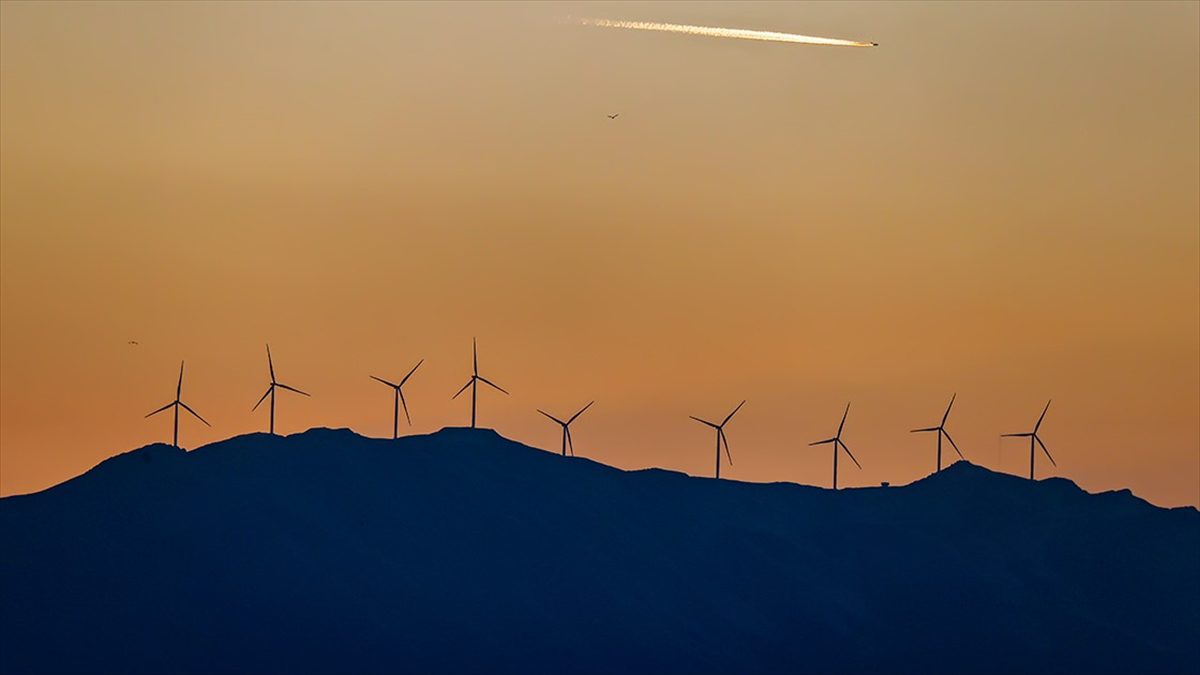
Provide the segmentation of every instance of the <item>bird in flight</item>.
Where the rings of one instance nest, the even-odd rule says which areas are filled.
[[[139,342],[135,340],[129,340],[127,344],[131,346],[135,346],[139,345]]]
[[[610,114],[606,116],[610,119],[616,119],[619,115],[621,113],[616,113],[614,114]]]

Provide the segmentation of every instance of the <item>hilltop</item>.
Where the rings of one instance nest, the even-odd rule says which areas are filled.
[[[0,500],[0,672],[122,672],[126,673],[337,672],[1188,672],[1200,661],[1200,514],[1193,508],[1161,509],[1123,491],[1092,495],[1061,478],[1032,482],[962,462],[909,486],[832,491],[787,483],[753,484],[690,477],[666,470],[625,471],[524,446],[488,430],[452,429],[393,440],[368,439],[347,430],[314,429],[291,437],[247,434],[188,452],[158,444],[127,452],[49,490]]]

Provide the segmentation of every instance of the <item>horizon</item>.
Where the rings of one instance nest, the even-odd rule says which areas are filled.
[[[651,466],[628,469],[606,463],[602,457],[581,455],[563,456],[552,447],[541,447],[517,438],[509,437],[492,427],[473,427],[469,426],[444,426],[429,432],[401,435],[395,438],[367,435],[348,427],[313,427],[287,434],[253,431],[218,439],[193,448],[180,447],[166,442],[156,442],[116,452],[77,475],[68,477],[61,482],[32,492],[3,495],[0,499],[36,495],[83,477],[110,461],[157,448],[165,448],[185,455],[246,439],[274,438],[285,442],[292,438],[311,435],[315,432],[348,433],[364,441],[394,443],[436,436],[449,432],[466,432],[495,437],[501,441],[517,445],[523,448],[570,460],[583,460],[625,473],[644,471],[664,471],[689,478],[731,482],[748,485],[776,485],[785,484],[831,492],[900,488],[909,487],[934,478],[960,464],[994,475],[1035,483],[1046,481],[1065,481],[1089,496],[1114,493],[1126,493],[1153,507],[1166,510],[1181,509],[1200,510],[1191,504],[1173,506],[1158,504],[1126,487],[1094,492],[1086,489],[1068,476],[1054,475],[1039,477],[1032,481],[1026,476],[1002,471],[969,460],[956,457],[945,462],[940,471],[932,471],[902,483],[886,481],[871,485],[840,485],[836,490],[826,483],[784,479],[758,481],[724,477],[715,478],[711,475],[693,474],[665,466]]]
[[[268,427],[265,410],[250,411],[267,384],[266,342],[279,380],[313,396],[279,392],[276,431],[335,426],[391,436],[393,394],[369,376],[395,381],[424,358],[404,390],[413,425],[399,415],[400,435],[468,422],[469,401],[450,398],[471,373],[471,337],[478,337],[480,373],[513,394],[479,389],[479,423],[537,447],[558,448],[562,431],[536,410],[560,416],[597,401],[570,429],[576,453],[621,468],[663,467],[700,477],[713,474],[712,431],[688,418],[717,419],[748,399],[726,430],[734,464],[721,466],[721,479],[829,484],[831,453],[808,443],[830,437],[850,401],[844,437],[863,469],[841,458],[838,487],[907,483],[934,470],[934,438],[908,431],[934,424],[957,394],[947,427],[968,461],[1018,477],[1028,472],[1028,440],[998,437],[1030,430],[1047,400],[1054,400],[1039,433],[1058,465],[1037,457],[1037,478],[1066,477],[1091,493],[1127,488],[1155,505],[1200,507],[1200,3],[1186,3],[474,3],[1,3],[0,15],[0,496],[38,491],[82,473],[118,449],[171,439],[170,412],[142,419],[169,399],[184,360],[183,400],[214,426],[181,416],[179,443],[189,448]],[[570,24],[566,16],[715,28],[879,42],[870,48],[790,44]]]

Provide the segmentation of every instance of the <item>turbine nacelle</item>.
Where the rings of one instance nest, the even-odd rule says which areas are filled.
[[[175,410],[175,419],[173,441],[174,447],[179,447],[178,442],[178,413],[180,408],[185,410],[207,426],[211,427],[211,424],[181,400],[182,383],[184,370],[184,363],[182,360],[177,383],[176,397],[173,401],[146,415],[145,418],[151,417],[172,408]]]
[[[476,341],[473,337],[472,343],[473,347],[473,372],[466,384],[452,396],[452,400],[455,399],[469,388],[472,388],[472,409],[471,428],[475,428],[476,424],[476,403],[478,383],[481,382],[488,385],[506,395],[511,395],[507,391],[479,374],[477,347]]]
[[[965,460],[965,457],[945,427],[949,415],[956,398],[954,393],[945,411],[940,423],[936,426],[910,430],[913,433],[918,433],[937,432],[937,464],[936,469],[939,473],[941,469],[941,438],[945,436],[961,459]]]
[[[856,465],[861,470],[861,465],[841,438],[841,437],[848,414],[850,404],[848,403],[838,426],[838,430],[834,437],[810,443],[809,446],[815,446],[829,444],[834,445],[833,462],[833,479],[832,486],[835,491],[837,488],[837,468],[838,448],[842,449]]]
[[[404,419],[407,419],[409,427],[413,425],[413,418],[408,415],[408,401],[404,400],[403,386],[408,382],[408,378],[413,376],[417,369],[421,368],[421,364],[426,362],[423,358],[413,366],[413,370],[409,370],[407,375],[401,378],[400,382],[391,382],[381,377],[371,376],[371,380],[382,382],[393,389],[395,394],[396,405],[404,407]],[[400,411],[396,410],[391,421],[391,434],[392,440],[400,436]]]
[[[581,415],[594,404],[593,400],[586,405],[565,421],[558,418],[540,409],[536,411],[561,426],[563,431],[563,444],[562,453],[565,457],[569,448],[570,456],[574,456],[573,441],[570,430],[570,425]]]
[[[715,476],[719,479],[720,459],[720,452],[723,445],[730,467],[733,463],[727,437],[724,431],[725,425],[729,422],[745,403],[747,400],[743,400],[726,416],[720,424],[715,423],[693,416],[688,416],[692,419],[708,426],[716,430],[717,434],[717,446],[716,467]]]
[[[1032,432],[1003,434],[1000,437],[1013,437],[1030,438],[1030,480],[1034,480],[1034,471],[1036,452],[1036,447],[1040,446],[1044,453],[1051,462],[1053,466],[1057,467],[1057,464],[1044,443],[1038,434],[1052,400],[1049,400],[1038,418]]]
[[[276,389],[282,389],[306,396],[311,397],[308,393],[277,381],[273,365],[273,360],[268,343],[266,347],[268,358],[268,362],[270,382],[268,387],[264,393],[252,408],[252,412],[256,411],[259,406],[269,397],[271,398],[270,419],[270,424],[269,429],[270,433],[274,434],[274,394]]]

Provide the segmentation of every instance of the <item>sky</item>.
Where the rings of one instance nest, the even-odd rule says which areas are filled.
[[[671,3],[667,4],[107,3],[0,3],[0,495],[37,491],[82,473],[110,455],[171,437],[171,416],[142,417],[172,399],[180,360],[187,359],[183,399],[214,425],[181,419],[184,448],[267,428],[266,410],[250,411],[267,384],[266,342],[281,381],[312,393],[311,399],[281,392],[276,427],[285,434],[321,425],[390,436],[392,392],[368,377],[398,378],[425,358],[405,390],[416,434],[469,422],[469,398],[449,398],[469,378],[472,336],[479,339],[481,373],[512,394],[480,390],[480,425],[556,452],[561,431],[535,409],[561,416],[597,401],[572,427],[577,453],[622,468],[658,467],[711,476],[714,434],[687,416],[718,418],[748,399],[727,429],[734,462],[722,478],[829,485],[832,453],[806,444],[833,435],[846,402],[852,402],[844,438],[864,468],[839,462],[840,486],[910,483],[934,470],[934,439],[908,430],[935,424],[956,392],[948,428],[969,460],[999,471],[1028,473],[1028,444],[998,434],[1029,431],[1048,399],[1054,399],[1041,431],[1058,467],[1038,456],[1038,477],[1066,476],[1090,491],[1127,488],[1161,506],[1200,504],[1200,3]],[[734,27],[879,42],[876,49],[779,44],[577,25],[582,17]]]

